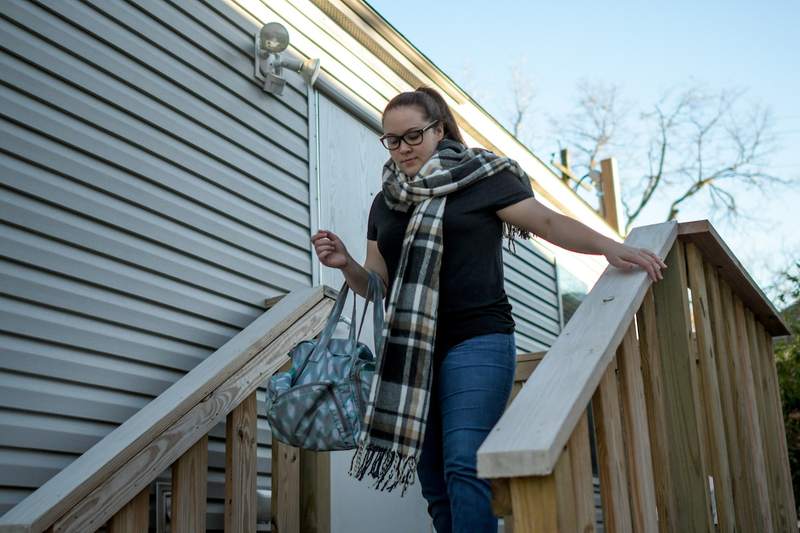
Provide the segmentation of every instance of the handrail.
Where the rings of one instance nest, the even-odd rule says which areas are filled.
[[[300,339],[312,337],[320,331],[333,303],[335,292],[327,287],[295,289],[151,402],[0,518],[0,532],[40,532],[57,522],[57,530],[95,530],[159,475],[245,399],[268,377],[286,362],[289,348]]]
[[[552,473],[562,450],[589,402],[624,335],[635,312],[639,307],[651,283],[646,272],[641,269],[627,272],[609,265],[555,341],[540,364],[477,451],[478,477],[492,478],[548,475]],[[664,259],[678,235],[675,221],[635,228],[625,241],[628,245],[650,249]]]
[[[552,473],[561,452],[586,408],[625,334],[651,283],[646,273],[640,269],[630,272],[608,267],[549,350],[537,369],[502,416],[478,451],[477,460],[478,476],[485,478],[494,478],[548,475]],[[765,326],[772,336],[789,335],[789,330],[772,304],[753,281],[707,220],[679,223],[669,222],[635,228],[624,242],[629,245],[651,249],[664,259],[679,236],[693,242]]]

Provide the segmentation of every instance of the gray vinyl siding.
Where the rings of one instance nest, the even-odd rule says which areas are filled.
[[[544,351],[553,344],[561,329],[558,284],[554,259],[534,242],[516,240],[515,253],[508,252],[505,238],[503,252],[504,262],[505,290],[512,307],[512,314],[516,324],[515,335],[518,352],[524,353]]]
[[[10,508],[190,370],[264,311],[264,299],[311,283],[307,87],[300,77],[290,73],[283,97],[264,94],[252,76],[252,45],[258,22],[228,2],[105,1],[52,0],[39,2],[8,1],[0,3],[0,348],[0,515]],[[222,528],[224,427],[214,428],[209,445],[209,528]],[[269,488],[269,428],[259,419],[258,487]]]

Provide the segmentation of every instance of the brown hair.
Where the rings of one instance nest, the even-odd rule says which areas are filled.
[[[427,121],[431,121],[436,120],[440,121],[443,127],[445,137],[459,142],[466,145],[464,141],[454,117],[448,105],[439,92],[430,87],[424,86],[420,86],[414,91],[403,92],[398,94],[388,102],[383,112],[383,117],[390,110],[395,108],[407,106],[416,106],[421,109]]]

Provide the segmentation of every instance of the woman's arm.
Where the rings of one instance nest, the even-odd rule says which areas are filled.
[[[654,282],[662,278],[660,268],[666,268],[666,264],[652,251],[619,243],[595,231],[576,220],[551,210],[533,198],[529,198],[497,211],[498,216],[505,222],[529,231],[560,247],[580,253],[600,255],[605,255],[609,263],[618,268],[630,269],[638,265],[646,270]]]

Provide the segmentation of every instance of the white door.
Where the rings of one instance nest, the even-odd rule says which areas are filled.
[[[318,219],[318,227],[336,233],[344,242],[353,258],[362,264],[366,254],[366,235],[369,209],[376,193],[380,190],[382,166],[388,158],[388,153],[378,141],[379,133],[365,125],[320,93],[317,106],[318,120],[318,151],[316,155],[318,171],[318,210],[312,218]],[[331,533],[426,533],[432,531],[418,479],[401,499],[398,489],[389,494],[372,489],[367,476],[360,482],[347,475],[354,451],[331,452]],[[339,289],[345,280],[339,271],[319,265],[318,282]],[[371,319],[368,318],[360,340],[373,348]],[[336,335],[346,336],[346,329],[341,323]],[[352,301],[348,299],[345,309],[349,312]],[[363,301],[359,296],[359,313]]]

